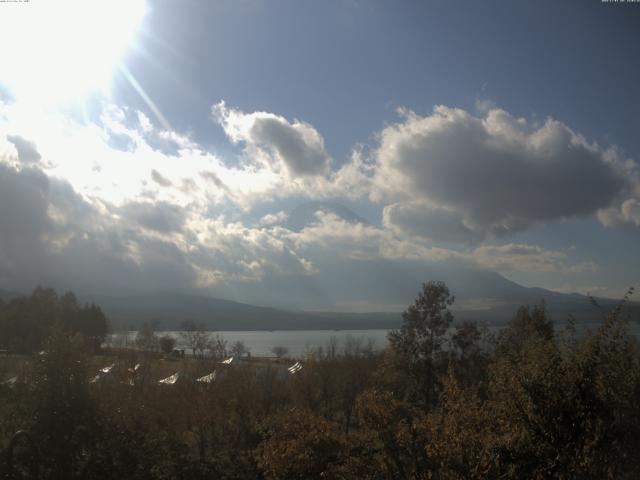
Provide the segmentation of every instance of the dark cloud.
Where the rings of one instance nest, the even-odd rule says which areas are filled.
[[[7,140],[12,143],[15,147],[17,151],[20,162],[27,163],[35,163],[40,162],[41,156],[37,149],[36,145],[20,136],[16,135],[8,135]]]
[[[228,191],[228,187],[219,177],[216,173],[209,171],[200,171],[200,176],[206,180],[212,183],[221,190]]]
[[[156,170],[152,168],[151,172],[151,176],[152,180],[161,186],[166,187],[172,186],[172,182],[168,179],[162,175]]]
[[[409,202],[393,204],[385,207],[383,211],[383,224],[399,233],[427,238],[435,242],[446,242],[476,244],[482,240],[482,234],[466,226],[459,214],[443,209],[433,208],[423,203]]]
[[[128,215],[119,219],[96,207],[76,192],[68,182],[50,177],[37,168],[25,168],[17,169],[0,161],[0,243],[0,288],[27,291],[39,284],[50,285],[60,289],[72,289],[82,292],[121,294],[137,291],[165,289],[178,291],[195,288],[196,274],[188,258],[172,241],[149,237],[134,222],[139,222],[147,228],[162,232],[174,231],[183,225],[182,210],[173,205],[161,203],[154,205],[128,205],[122,209]],[[119,211],[111,206],[109,211]]]
[[[30,274],[36,269],[45,251],[43,238],[52,226],[47,213],[50,185],[47,177],[38,170],[32,169],[16,170],[6,164],[0,163],[0,227],[0,270],[3,276],[2,280]]]
[[[216,119],[221,125],[232,142],[237,143],[241,142],[245,144],[247,156],[251,161],[265,161],[276,166],[280,163],[292,177],[322,175],[328,172],[331,162],[331,158],[325,149],[323,137],[309,124],[296,120],[290,122],[285,118],[272,113],[264,112],[245,113],[239,110],[227,108],[223,101],[212,107],[212,111]]]
[[[145,228],[165,233],[178,232],[182,230],[185,220],[185,212],[181,207],[164,202],[150,203],[152,202],[130,202],[123,206],[120,211],[123,216],[137,223]]]
[[[255,120],[250,132],[251,137],[258,143],[272,148],[284,162],[291,173],[296,176],[313,175],[318,175],[326,172],[329,164],[329,158],[325,151],[316,144],[310,142],[304,131],[279,118],[260,118]]]

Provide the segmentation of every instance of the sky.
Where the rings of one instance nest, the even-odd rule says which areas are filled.
[[[640,269],[640,88],[640,3],[587,1],[471,2],[327,0],[322,2],[283,0],[33,1],[0,4],[0,39],[4,47],[0,70],[0,289],[27,291],[39,284],[83,293],[121,295],[139,292],[190,292],[257,304],[297,308],[365,311],[393,309],[415,296],[420,284],[441,272],[493,271],[522,285],[617,298],[637,282]]]

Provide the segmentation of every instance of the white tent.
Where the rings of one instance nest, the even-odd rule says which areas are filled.
[[[296,362],[295,364],[288,368],[289,373],[294,374],[302,369],[302,365],[300,362]]]
[[[162,385],[174,385],[178,382],[181,377],[181,373],[177,372],[172,375],[159,381],[158,383]]]
[[[215,381],[217,373],[216,371],[211,372],[213,373],[208,374],[197,379],[196,378],[196,382],[209,384]]]
[[[109,374],[115,366],[115,363],[112,363],[112,364],[101,369],[100,372],[105,374]]]
[[[138,363],[132,368],[130,368],[127,370],[131,373],[136,373],[141,368],[141,364],[139,363]]]
[[[98,374],[89,380],[90,381],[88,382],[93,384],[106,379],[108,375],[112,373],[116,363],[112,363],[112,364],[103,368],[99,370]]]
[[[16,385],[19,381],[19,376],[16,375],[16,376],[10,378],[3,382],[2,384],[12,388],[16,386]]]

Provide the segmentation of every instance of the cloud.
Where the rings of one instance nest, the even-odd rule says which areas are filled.
[[[23,272],[27,272],[35,268],[41,255],[43,238],[51,226],[49,219],[46,213],[50,186],[47,177],[37,170],[27,169],[21,170],[15,169],[8,165],[0,163],[0,221],[2,225],[0,232],[0,279],[5,280],[14,278]]]
[[[640,194],[638,198],[631,197],[625,200],[620,205],[616,205],[607,209],[604,209],[598,212],[598,219],[606,226],[612,226],[627,223],[631,223],[640,226]]]
[[[8,135],[7,140],[13,144],[17,150],[18,156],[19,161],[25,163],[36,163],[40,161],[41,157],[40,153],[39,153],[35,144],[25,139],[18,135]]]
[[[284,169],[292,177],[311,176],[322,175],[328,172],[331,162],[331,158],[325,149],[323,137],[310,124],[297,120],[290,122],[281,116],[266,112],[245,113],[239,110],[227,108],[223,101],[211,107],[214,117],[223,128],[226,134],[233,143],[240,143],[244,144],[247,156],[253,160],[263,161],[280,171]]]
[[[547,250],[539,246],[523,244],[510,244],[495,246],[488,245],[479,247],[471,253],[470,257],[479,267],[504,272],[523,272],[568,273],[594,272],[597,268],[594,262],[584,262],[573,264],[567,262],[567,256],[564,252]]]
[[[267,227],[281,224],[287,220],[289,215],[283,211],[278,211],[278,212],[266,214],[267,215],[262,216],[258,222],[258,225],[262,227]]]
[[[129,202],[120,209],[122,215],[134,221],[145,228],[165,233],[179,232],[183,228],[185,221],[185,210],[179,206],[164,202]]]
[[[226,296],[237,300],[302,308],[312,306],[323,309],[337,301],[381,302],[394,303],[408,301],[418,283],[426,278],[456,279],[447,269],[457,266],[468,269],[489,268],[505,271],[535,271],[569,273],[591,268],[588,264],[573,265],[564,254],[528,245],[482,246],[468,252],[435,247],[420,237],[407,237],[374,225],[346,220],[329,211],[317,210],[314,220],[296,232],[276,224],[287,216],[281,211],[263,218],[262,226],[250,227],[221,215],[212,217],[208,208],[195,203],[184,207],[162,201],[131,201],[119,206],[79,194],[68,182],[48,175],[39,169],[0,162],[0,223],[8,228],[0,230],[0,286],[27,290],[40,283],[89,293],[124,294],[149,291],[191,291]]]
[[[465,258],[462,254],[453,250],[431,247],[423,242],[417,242],[396,237],[391,231],[364,223],[354,223],[338,217],[335,213],[319,210],[316,214],[317,221],[305,227],[298,232],[286,231],[285,237],[291,240],[297,249],[306,254],[312,249],[316,252],[320,251],[322,256],[329,255],[345,258],[364,260],[369,259],[404,260],[431,261],[441,261]]]
[[[421,237],[437,242],[446,242],[475,244],[480,242],[483,238],[481,233],[465,225],[464,219],[458,212],[440,208],[435,208],[424,202],[405,202],[385,206],[383,210],[383,224],[397,233]]]
[[[411,300],[416,285],[430,277],[456,281],[449,267],[517,272],[551,272],[569,276],[595,269],[593,262],[574,263],[564,252],[523,244],[482,245],[485,238],[503,235],[536,223],[609,210],[613,222],[638,219],[638,192],[633,190],[635,165],[621,161],[622,155],[591,145],[556,121],[533,127],[494,108],[477,118],[463,111],[441,107],[425,118],[406,112],[401,122],[383,129],[375,146],[356,146],[346,164],[334,166],[319,133],[308,124],[265,112],[245,113],[218,105],[220,120],[231,141],[242,145],[241,162],[214,154],[186,136],[162,130],[137,111],[107,107],[99,123],[78,124],[54,118],[45,123],[33,115],[25,124],[11,122],[11,131],[0,122],[1,147],[12,158],[0,158],[0,284],[26,290],[39,283],[91,292],[120,293],[155,290],[193,291],[245,301],[302,307],[330,305],[334,302],[399,303]],[[375,223],[381,213],[381,225],[369,224],[356,215],[340,215],[340,197],[378,201],[362,203],[366,217]],[[38,162],[17,161],[15,143],[7,143],[15,132],[43,156]],[[314,199],[302,223],[293,218],[301,199]],[[128,149],[114,148],[115,135],[127,139]],[[562,198],[561,191],[581,198]],[[596,176],[604,186],[592,185]]]
[[[476,242],[487,237],[497,237],[523,230],[535,223],[591,215],[619,201],[632,187],[625,172],[630,168],[618,155],[588,142],[561,122],[549,118],[541,125],[533,125],[502,110],[490,109],[480,118],[460,109],[438,106],[431,115],[423,117],[409,111],[402,111],[403,120],[380,131],[378,148],[373,152],[374,167],[371,196],[373,200],[389,203],[385,216],[386,225],[397,230],[437,240],[460,242]]]
[[[640,200],[636,198],[630,198],[623,202],[621,206],[622,215],[625,220],[630,223],[634,223],[636,226],[640,226]]]
[[[611,290],[609,287],[601,286],[578,286],[570,284],[564,284],[559,287],[551,289],[552,290],[560,293],[573,294],[577,293],[582,295],[607,296],[611,296]]]
[[[186,208],[163,201],[131,201],[118,206],[97,198],[87,198],[77,193],[68,182],[48,175],[40,169],[13,164],[0,159],[0,248],[0,287],[27,290],[38,284],[47,284],[62,288],[72,288],[82,292],[119,294],[156,290],[189,291],[212,290],[250,283],[259,284],[265,277],[307,276],[314,270],[312,264],[292,248],[292,242],[264,228],[250,228],[222,217],[209,218],[208,209],[195,203]]]
[[[172,182],[161,174],[156,170],[152,168],[151,173],[151,177],[154,182],[163,187],[168,187],[172,186]]]

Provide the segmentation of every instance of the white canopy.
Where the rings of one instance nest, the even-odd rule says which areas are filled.
[[[216,378],[216,371],[211,372],[211,373],[201,377],[196,380],[197,382],[202,383],[212,383]]]
[[[295,364],[288,368],[288,371],[292,374],[293,374],[301,370],[302,369],[302,365],[300,362],[296,362]]]
[[[177,372],[172,375],[159,381],[158,383],[160,384],[167,385],[175,385],[179,379],[180,378],[180,374],[181,373]]]

